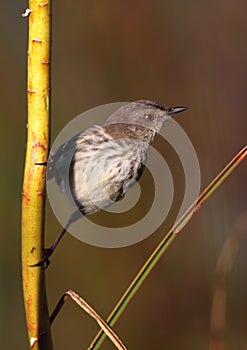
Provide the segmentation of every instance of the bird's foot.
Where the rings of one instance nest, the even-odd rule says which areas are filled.
[[[55,250],[51,248],[45,248],[44,251],[44,256],[41,260],[34,264],[30,265],[30,267],[36,267],[44,265],[44,269],[45,269],[49,266],[50,262],[49,258],[53,252]]]

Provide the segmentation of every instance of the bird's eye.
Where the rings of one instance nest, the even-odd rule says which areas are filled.
[[[145,120],[148,121],[153,121],[154,119],[154,115],[152,114],[145,114],[144,117]]]

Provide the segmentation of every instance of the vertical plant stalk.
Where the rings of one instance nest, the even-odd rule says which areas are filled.
[[[210,327],[211,333],[209,350],[225,350],[225,335],[226,327],[228,288],[228,284],[232,270],[232,268],[242,240],[246,237],[247,229],[247,210],[239,215],[229,235],[222,248],[217,262],[216,271],[216,275],[215,288],[212,302],[211,315],[211,323]]]
[[[50,31],[51,23],[50,12],[51,0],[29,0],[29,7],[23,15],[29,18],[28,63],[27,93],[28,107],[27,140],[27,144],[24,175],[22,197],[22,272],[24,300],[29,343],[31,349],[48,350],[53,349],[52,344],[48,311],[47,303],[44,271],[43,267],[30,267],[30,265],[35,263],[42,258],[44,238],[43,232],[44,228],[45,186],[45,166],[36,164],[48,161],[47,160],[49,146],[50,100]]]

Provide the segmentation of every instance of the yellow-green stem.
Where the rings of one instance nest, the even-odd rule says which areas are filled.
[[[28,64],[27,94],[28,104],[27,144],[22,196],[22,272],[24,300],[29,343],[30,348],[42,350],[52,350],[52,344],[46,294],[44,269],[41,267],[30,267],[30,265],[40,260],[42,256],[43,250],[44,207],[45,203],[45,166],[36,164],[48,161],[47,160],[49,145],[49,134],[50,112],[49,104],[50,100],[50,11],[51,4],[49,0],[29,0],[29,10],[25,12],[29,19]]]

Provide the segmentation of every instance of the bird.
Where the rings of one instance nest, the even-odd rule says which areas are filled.
[[[47,166],[47,180],[54,179],[61,191],[70,196],[78,209],[71,215],[66,224],[50,248],[46,249],[44,257],[37,263],[31,266],[39,266],[45,263],[47,268],[50,262],[49,258],[72,223],[78,220],[81,216],[94,214],[100,210],[105,209],[122,198],[125,194],[140,178],[145,168],[147,157],[148,147],[154,140],[155,136],[169,119],[171,115],[185,111],[188,107],[166,107],[162,104],[145,99],[127,103],[122,106],[106,119],[103,125],[95,125],[79,133],[60,146],[54,154],[50,154]]]

